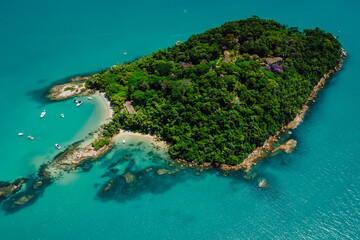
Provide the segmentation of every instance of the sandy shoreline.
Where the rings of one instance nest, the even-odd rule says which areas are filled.
[[[100,96],[99,97],[103,103],[105,107],[106,113],[106,119],[105,124],[111,121],[111,120],[113,116],[114,111],[110,100],[107,98],[105,93],[101,92],[96,92],[96,96]]]
[[[66,88],[73,85],[75,83],[69,83],[55,86],[51,89],[51,94],[47,96],[53,100],[64,100],[72,97],[88,95],[94,98],[103,110],[101,114],[105,115],[100,117],[105,119],[100,121],[99,128],[96,130],[85,139],[79,143],[68,149],[51,163],[48,166],[48,170],[54,173],[52,177],[56,177],[58,170],[71,168],[74,169],[83,164],[86,160],[99,158],[110,150],[115,143],[122,143],[124,138],[131,136],[140,141],[147,140],[157,149],[168,149],[168,143],[161,141],[156,136],[152,136],[148,134],[144,134],[121,130],[120,132],[112,137],[109,144],[96,151],[92,145],[92,143],[102,137],[103,127],[107,123],[111,122],[114,112],[111,101],[107,98],[106,93],[97,91],[95,92],[91,90],[79,91],[77,93],[73,92],[70,93]],[[82,81],[83,86],[86,84]]]
[[[124,139],[129,136],[132,137],[136,137],[139,141],[143,140],[147,140],[151,141],[157,149],[162,148],[167,149],[169,148],[169,144],[166,142],[161,140],[156,136],[151,135],[149,134],[145,134],[133,132],[123,130],[119,130],[121,131],[116,135],[113,137],[113,141],[116,142],[122,141]]]

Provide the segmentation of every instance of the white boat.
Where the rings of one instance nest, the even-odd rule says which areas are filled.
[[[72,100],[76,103],[78,103],[78,101],[76,99]]]
[[[18,136],[23,136],[25,134],[23,133],[18,133]]]
[[[127,143],[126,142],[125,139],[122,140],[123,144]]]
[[[64,118],[64,114],[59,115],[63,118]]]
[[[78,107],[84,102],[81,101],[79,101],[76,106]]]
[[[55,144],[55,145],[57,149],[61,149],[61,146],[59,144]]]
[[[89,101],[90,100],[94,99],[92,97],[88,97]]]
[[[124,55],[127,55],[126,51],[125,53],[124,51]]]
[[[29,140],[33,140],[34,138],[33,137],[29,135],[28,138]]]
[[[41,113],[40,117],[43,118],[45,116],[46,112],[45,110]]]

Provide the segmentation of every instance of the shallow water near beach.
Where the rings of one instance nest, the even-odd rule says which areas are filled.
[[[64,148],[89,135],[104,119],[104,108],[100,101],[83,98],[84,104],[77,108],[71,100],[50,103],[44,96],[51,85],[64,82],[70,76],[97,71],[115,64],[135,59],[158,49],[172,46],[177,40],[184,41],[190,36],[226,22],[256,15],[268,19],[272,18],[281,23],[302,28],[318,27],[340,37],[339,39],[349,54],[342,69],[328,83],[308,112],[303,123],[292,134],[298,144],[293,154],[280,154],[264,160],[254,169],[252,179],[246,180],[241,172],[225,176],[216,170],[199,173],[189,168],[172,174],[157,175],[157,171],[165,168],[172,170],[165,153],[154,148],[149,140],[136,137],[126,139],[126,145],[120,142],[104,156],[80,170],[66,174],[49,186],[34,203],[16,212],[0,211],[0,232],[3,239],[242,239],[246,238],[259,239],[279,238],[290,239],[310,238],[323,239],[358,238],[360,234],[360,145],[358,124],[360,100],[358,96],[360,85],[357,69],[360,63],[359,30],[360,19],[358,15],[359,2],[347,0],[341,1],[301,1],[272,4],[267,1],[198,1],[106,1],[66,1],[56,2],[41,1],[1,2],[0,7],[0,85],[0,182],[33,175],[39,166],[59,153],[53,144],[58,143]],[[269,188],[260,191],[256,183],[265,178],[270,184]],[[127,185],[123,173],[128,173],[136,180]],[[40,114],[45,108],[48,114],[40,120]],[[104,193],[103,189],[111,182],[110,190]],[[28,134],[36,138],[31,141],[27,139]],[[17,136],[18,132],[24,132],[24,137]]]

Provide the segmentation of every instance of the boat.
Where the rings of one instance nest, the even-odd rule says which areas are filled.
[[[79,101],[76,106],[78,107],[84,102],[81,101]]]
[[[40,117],[43,118],[45,116],[46,112],[45,110],[41,113]]]
[[[57,149],[61,149],[61,146],[59,144],[55,144],[55,145]]]
[[[33,140],[35,138],[29,135],[28,138],[29,140]]]
[[[89,101],[90,100],[94,99],[92,97],[88,97]]]
[[[125,53],[124,51],[124,55],[127,55],[126,51]]]
[[[126,142],[125,139],[122,140],[123,144],[127,143]]]
[[[76,99],[72,100],[76,103],[78,103],[78,101]]]
[[[64,114],[59,115],[63,118],[64,118]]]
[[[23,136],[25,134],[23,133],[18,133],[18,136]]]

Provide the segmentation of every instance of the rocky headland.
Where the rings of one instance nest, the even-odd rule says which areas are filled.
[[[320,79],[318,83],[314,88],[306,102],[300,111],[292,121],[282,128],[273,136],[269,137],[262,146],[255,149],[243,162],[239,164],[234,166],[225,164],[221,164],[220,168],[225,171],[234,171],[242,169],[246,172],[250,172],[253,166],[254,166],[262,159],[272,154],[282,151],[286,153],[291,153],[295,148],[297,142],[293,139],[289,139],[290,134],[288,134],[289,130],[295,129],[303,120],[305,115],[309,108],[309,102],[314,102],[314,99],[317,97],[318,93],[325,85],[331,77],[331,76],[342,68],[343,64],[343,60],[347,55],[346,51],[342,48],[342,58],[338,65],[333,68]],[[279,144],[280,137],[284,137],[284,140]]]
[[[64,84],[53,86],[49,91],[50,93],[46,97],[52,100],[64,100],[71,97],[80,96],[90,95],[95,93],[95,91],[86,88],[85,83],[89,78],[88,76],[83,76],[85,77],[77,76],[79,77],[74,77],[70,79],[69,78],[69,82]]]

